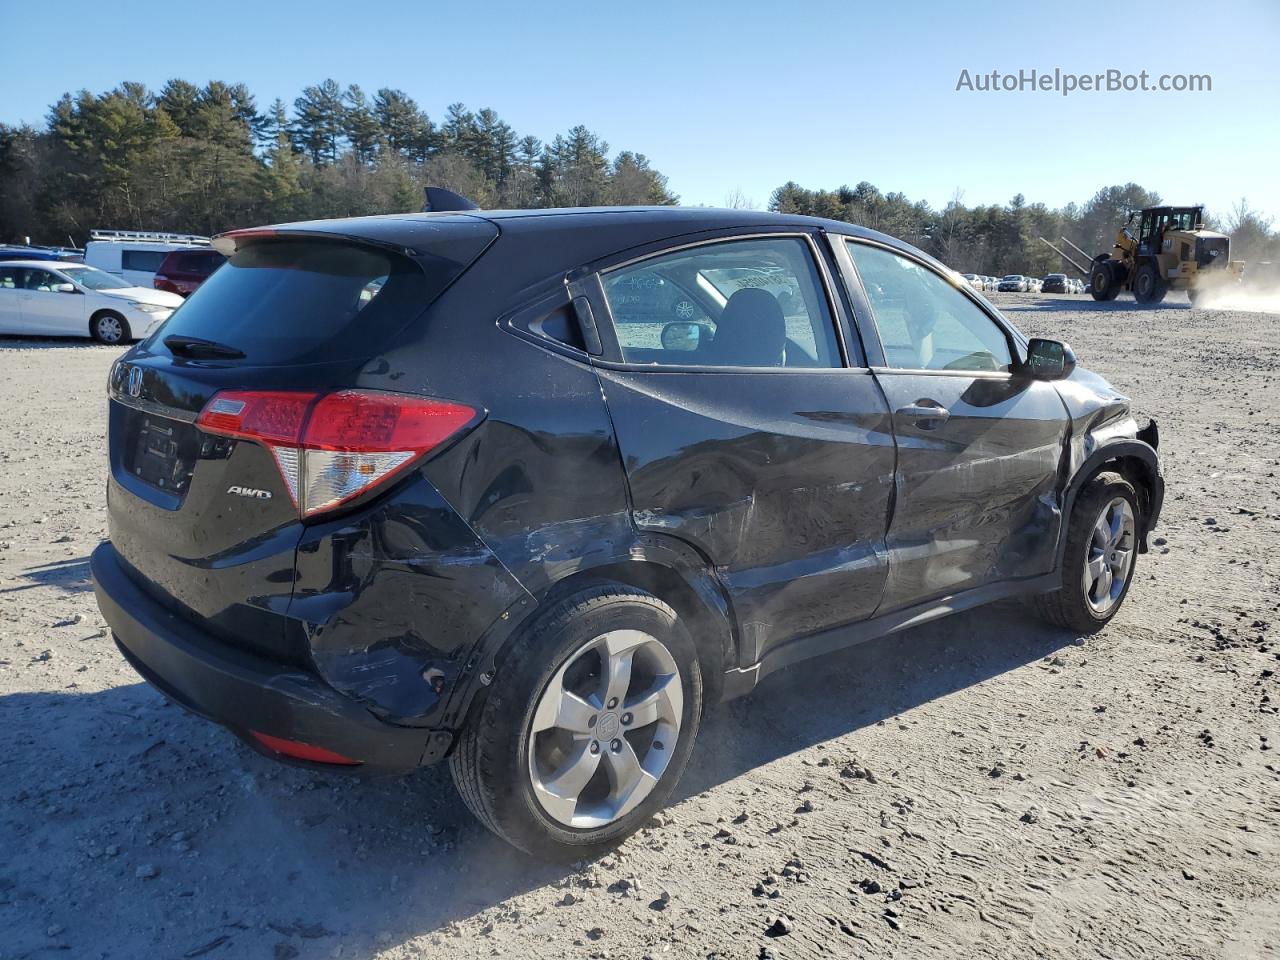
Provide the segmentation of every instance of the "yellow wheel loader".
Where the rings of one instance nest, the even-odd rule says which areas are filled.
[[[1204,228],[1202,206],[1181,207],[1161,206],[1131,212],[1125,226],[1119,232],[1112,250],[1093,259],[1089,277],[1089,288],[1094,300],[1113,300],[1123,288],[1131,290],[1139,303],[1154,304],[1162,301],[1170,289],[1185,290],[1193,305],[1206,289],[1239,283],[1243,275],[1244,262],[1229,260],[1230,239],[1225,235]]]

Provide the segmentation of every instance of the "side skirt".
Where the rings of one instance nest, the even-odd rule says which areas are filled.
[[[1060,575],[1056,572],[1042,576],[986,585],[949,596],[935,599],[885,615],[812,634],[789,641],[769,651],[762,660],[748,667],[729,670],[724,673],[722,701],[748,694],[764,676],[794,664],[941,619],[946,616],[1003,599],[1046,592],[1057,589],[1060,584]]]

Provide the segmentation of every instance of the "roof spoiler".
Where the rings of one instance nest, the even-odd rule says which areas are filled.
[[[429,186],[424,188],[425,200],[423,212],[436,212],[470,210],[476,210],[480,209],[479,205],[459,194],[443,188]]]

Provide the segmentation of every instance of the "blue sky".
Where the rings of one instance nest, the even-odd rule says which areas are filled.
[[[547,138],[580,122],[596,130],[615,148],[645,151],[686,203],[721,205],[735,188],[763,207],[772,189],[790,178],[810,188],[865,181],[941,206],[959,189],[966,204],[1007,202],[1016,192],[1053,206],[1086,199],[1100,186],[1134,179],[1175,203],[1202,202],[1222,213],[1242,197],[1280,222],[1280,3],[1167,2],[1145,10],[1078,2],[1045,4],[862,2],[504,3],[224,2],[198,5],[61,0],[55,17],[38,4],[0,0],[7,38],[0,66],[0,122],[41,122],[47,108],[63,91],[105,90],[128,78],[157,88],[169,77],[244,81],[264,108],[277,95],[290,103],[302,86],[331,76],[342,84],[404,88],[436,119],[451,101],[493,108],[520,132]],[[955,91],[962,68],[973,74],[1055,69],[1082,74],[1107,71],[1210,74],[1213,90],[1205,93],[984,93]],[[1092,11],[1104,10],[1113,28],[1101,42]]]

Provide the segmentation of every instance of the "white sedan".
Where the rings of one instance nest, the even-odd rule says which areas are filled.
[[[0,334],[89,336],[102,343],[117,344],[148,336],[184,302],[183,298],[173,293],[135,286],[99,269],[81,264],[26,260],[0,261]]]

